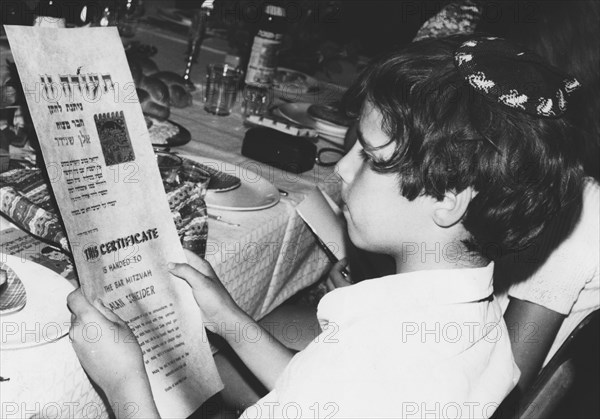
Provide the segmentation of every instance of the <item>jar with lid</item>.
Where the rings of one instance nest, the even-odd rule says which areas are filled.
[[[66,28],[65,9],[65,5],[63,0],[40,0],[34,10],[34,19],[33,26],[55,28]]]
[[[260,22],[258,31],[254,38],[246,73],[245,83],[248,85],[270,85],[274,77],[277,65],[277,59],[280,47],[282,43],[286,26],[286,13],[283,7],[273,4],[266,4]]]

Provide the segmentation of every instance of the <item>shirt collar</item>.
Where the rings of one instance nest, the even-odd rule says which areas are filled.
[[[367,310],[381,311],[383,305],[389,309],[395,307],[402,310],[407,307],[434,306],[467,303],[479,301],[488,297],[493,293],[493,275],[494,265],[493,261],[485,267],[477,268],[430,270],[425,270],[392,275],[370,280],[366,280],[351,286],[337,289],[324,296],[319,305],[319,317],[330,318],[329,313],[337,318],[334,313],[340,309],[346,312],[351,308],[355,313]]]

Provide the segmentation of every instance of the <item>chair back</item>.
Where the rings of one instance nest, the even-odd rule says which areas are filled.
[[[505,412],[498,417],[508,417],[518,419],[537,419],[561,417],[594,417],[598,412],[598,395],[599,379],[600,337],[600,310],[595,310],[582,320],[572,332],[549,362],[542,370],[531,387],[523,396],[510,416],[505,414],[507,409],[498,408],[499,412]]]

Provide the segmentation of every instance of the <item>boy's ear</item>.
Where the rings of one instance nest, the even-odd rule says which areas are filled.
[[[451,191],[446,192],[445,196],[441,201],[437,201],[434,205],[433,218],[434,222],[439,226],[445,228],[453,226],[461,220],[466,211],[469,204],[476,194],[471,187],[468,187],[459,193]]]

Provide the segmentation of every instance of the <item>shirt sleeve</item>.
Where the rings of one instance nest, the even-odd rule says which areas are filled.
[[[582,290],[598,273],[598,269],[600,249],[599,240],[600,188],[597,182],[588,179],[584,187],[583,194],[583,205],[581,214],[571,232],[549,255],[543,264],[526,280],[510,287],[508,294],[512,297],[531,302],[545,307],[564,315],[569,315]],[[552,231],[561,231],[560,226]]]

